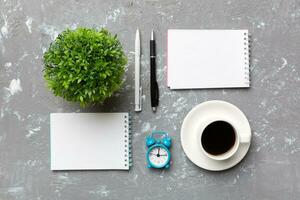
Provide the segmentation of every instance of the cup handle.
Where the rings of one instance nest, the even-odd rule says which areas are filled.
[[[249,143],[251,138],[251,134],[240,134],[240,142],[243,143]]]

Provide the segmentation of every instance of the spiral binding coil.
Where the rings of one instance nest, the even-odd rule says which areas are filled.
[[[125,122],[124,129],[124,150],[124,162],[125,162],[124,166],[127,167],[131,167],[132,165],[131,145],[131,119],[129,115],[125,115],[124,118],[124,124]]]
[[[244,34],[244,60],[245,68],[244,66],[245,71],[244,76],[245,74],[245,84],[250,86],[251,81],[250,76],[250,37],[246,31]]]

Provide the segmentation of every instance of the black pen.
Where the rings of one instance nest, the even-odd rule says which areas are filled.
[[[158,86],[156,78],[156,47],[154,38],[154,34],[153,29],[151,33],[150,46],[150,77],[151,101],[151,105],[153,112],[155,112],[159,102],[159,93]]]

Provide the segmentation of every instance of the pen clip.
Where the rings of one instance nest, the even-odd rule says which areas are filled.
[[[139,98],[140,106],[141,108],[142,106],[142,87],[140,87],[140,94],[139,92],[140,96]]]

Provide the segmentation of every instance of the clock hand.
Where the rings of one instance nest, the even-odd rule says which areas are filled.
[[[167,154],[162,154],[159,156],[167,156]]]
[[[158,155],[160,155],[160,148],[158,148]]]

